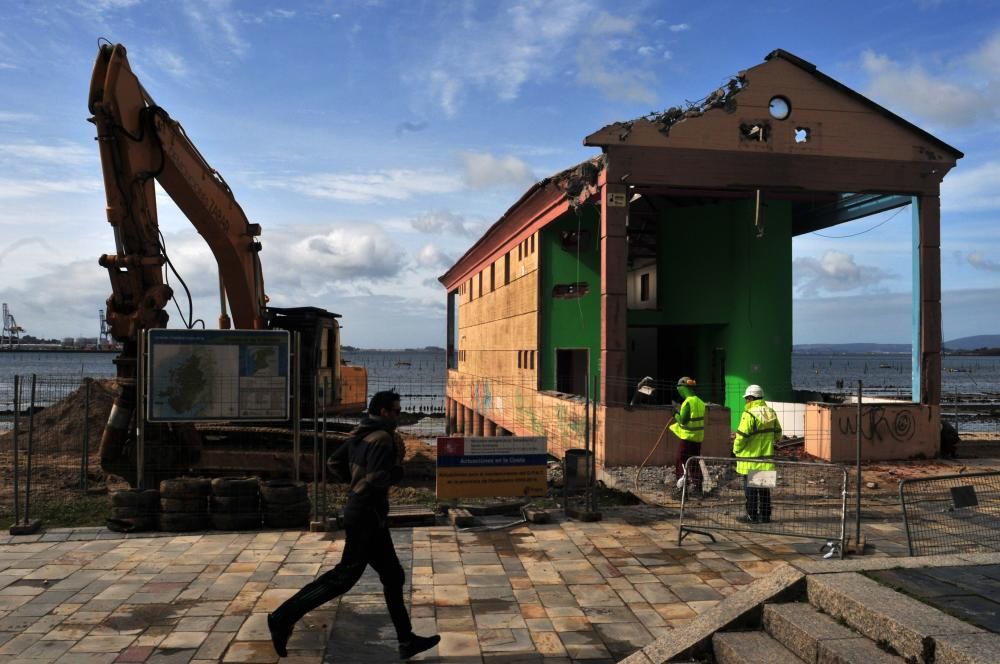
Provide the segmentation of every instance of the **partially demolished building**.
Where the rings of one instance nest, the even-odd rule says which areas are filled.
[[[682,375],[697,376],[709,408],[705,453],[728,453],[729,431],[740,415],[743,388],[752,383],[764,385],[770,402],[802,402],[791,385],[793,237],[912,203],[913,253],[913,403],[900,405],[914,425],[908,441],[891,449],[867,451],[874,459],[935,452],[939,422],[941,347],[939,192],[942,180],[963,153],[780,49],[697,104],[605,127],[584,138],[584,144],[601,148],[603,154],[534,185],[439,279],[448,291],[448,385],[446,407],[452,429],[469,434],[549,434],[551,453],[579,445],[578,433],[517,412],[517,404],[545,404],[552,419],[582,408],[580,396],[590,394],[598,403],[595,432],[598,462],[609,465],[637,464],[648,454],[668,416],[661,410],[628,408],[637,379],[647,374],[672,382]],[[816,429],[835,430],[835,408],[812,412]],[[673,457],[672,444],[664,444],[651,461],[663,463]]]

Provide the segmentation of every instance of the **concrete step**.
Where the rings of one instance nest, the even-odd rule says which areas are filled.
[[[838,623],[806,603],[765,604],[763,616],[763,625],[768,634],[808,664],[903,664],[904,660],[879,649],[874,642]]]
[[[803,664],[803,660],[798,657],[764,632],[759,631],[751,632],[719,632],[714,635],[712,641],[714,657],[717,664]]]
[[[906,659],[921,664],[931,664],[934,660],[936,639],[946,640],[952,636],[982,634],[983,630],[955,618],[860,574],[852,573],[818,574],[807,576],[807,595],[810,603],[833,618],[842,621],[853,629],[881,645],[885,646]]]

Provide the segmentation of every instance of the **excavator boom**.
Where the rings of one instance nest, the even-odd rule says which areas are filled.
[[[202,156],[179,123],[153,101],[131,69],[124,46],[107,44],[101,46],[92,73],[88,105],[96,128],[107,202],[106,214],[115,236],[115,252],[101,256],[99,263],[108,270],[113,292],[107,301],[106,318],[111,335],[124,346],[116,361],[119,389],[101,441],[101,465],[108,471],[129,479],[139,475],[129,457],[135,457],[133,416],[136,406],[138,340],[143,330],[167,326],[168,316],[165,308],[174,295],[164,276],[164,266],[171,267],[158,226],[154,183],[158,182],[208,244],[218,266],[220,290],[219,328],[256,329],[282,328],[301,332],[304,349],[297,361],[304,366],[300,377],[304,404],[330,412],[354,409],[364,403],[368,376],[362,367],[341,367],[338,315],[312,307],[285,309],[268,308],[259,256],[261,226],[250,223],[225,180]],[[190,430],[168,434],[184,443],[170,442],[174,449],[197,447],[198,437]],[[311,394],[312,386],[330,383],[332,388],[319,395]]]

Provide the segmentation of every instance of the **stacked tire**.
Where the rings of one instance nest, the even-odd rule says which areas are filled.
[[[155,490],[131,489],[115,490],[111,495],[111,518],[106,522],[109,529],[118,532],[135,532],[151,530],[157,526],[157,515],[159,511],[159,493]]]
[[[210,481],[206,478],[194,478],[182,477],[160,481],[160,501],[159,530],[170,532],[189,532],[209,529],[211,524],[208,511],[208,501],[210,489]]]
[[[210,516],[213,526],[219,530],[258,530],[261,525],[260,492],[259,480],[255,477],[223,477],[213,479],[211,483]]]
[[[311,507],[306,484],[300,481],[282,480],[273,480],[262,482],[260,490],[263,509],[263,519],[265,527],[274,528],[303,527],[309,524]]]

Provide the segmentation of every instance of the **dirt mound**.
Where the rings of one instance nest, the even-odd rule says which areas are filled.
[[[89,412],[87,405],[87,389],[85,385],[80,386],[61,400],[35,413],[33,425],[33,445],[36,450],[82,450],[84,432],[88,431],[91,450],[96,451],[105,424],[110,412],[115,391],[115,380],[93,380],[90,385]],[[23,443],[27,435],[28,421],[26,416],[22,416],[19,425],[19,432]],[[9,430],[0,436],[0,444],[6,443],[14,434]]]

